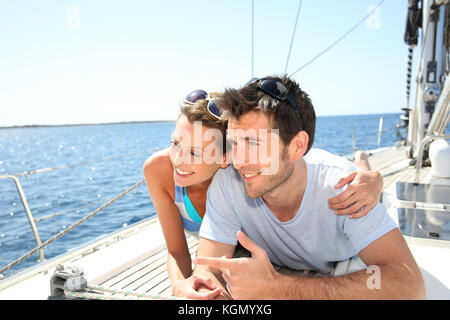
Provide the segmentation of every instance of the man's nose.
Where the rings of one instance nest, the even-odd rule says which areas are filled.
[[[239,146],[241,147],[233,148],[233,166],[238,170],[243,167],[247,165],[248,165],[248,151],[246,147],[244,146]]]

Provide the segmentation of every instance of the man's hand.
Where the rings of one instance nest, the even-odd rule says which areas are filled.
[[[339,215],[349,214],[351,218],[359,218],[365,216],[372,210],[379,200],[383,187],[383,180],[380,173],[374,169],[370,171],[356,171],[352,172],[344,178],[340,179],[338,183],[333,187],[338,190],[348,184],[349,184],[348,188],[340,194],[332,198],[328,199],[329,207],[335,210],[335,213]]]
[[[210,278],[204,276],[198,275],[194,275],[190,277],[173,285],[172,290],[174,296],[192,299],[203,300],[208,300],[216,298],[222,291],[221,289],[216,286]],[[200,288],[203,288],[200,293]]]
[[[265,251],[257,245],[241,231],[237,231],[237,237],[242,246],[252,254],[252,258],[238,258],[234,259],[220,258],[197,257],[192,261],[196,264],[205,265],[214,268],[219,269],[222,273],[223,278],[226,282],[226,287],[233,299],[270,299],[272,293],[269,286],[276,279],[278,274],[273,267]]]

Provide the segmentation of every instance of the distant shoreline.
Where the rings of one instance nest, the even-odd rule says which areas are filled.
[[[134,124],[155,123],[160,123],[175,122],[175,120],[152,120],[150,121],[131,121],[119,122],[101,123],[97,123],[75,124],[56,124],[52,125],[48,124],[40,124],[24,125],[8,126],[0,127],[0,131],[2,129],[12,129],[31,128],[52,127],[63,127],[84,126],[88,126],[109,125]]]
[[[14,129],[29,128],[52,127],[62,127],[83,126],[87,126],[110,125],[133,124],[158,123],[174,122],[177,120],[149,120],[147,121],[129,121],[119,122],[97,123],[73,124],[53,124],[55,125],[47,124],[36,124],[26,125],[4,126],[0,126],[0,129]],[[317,117],[339,117],[360,116],[378,116],[398,114],[399,115],[402,113],[398,112],[394,112],[392,113],[368,114],[357,114],[335,115],[322,115]]]

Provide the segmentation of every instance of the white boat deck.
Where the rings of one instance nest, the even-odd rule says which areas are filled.
[[[167,296],[171,296],[171,286],[166,269],[167,249],[163,246],[128,262],[92,281],[91,284],[114,289],[157,295]],[[195,256],[198,242],[194,237],[188,237],[188,246],[192,257]]]
[[[164,243],[164,239],[157,218],[153,218],[84,246],[74,250],[62,256],[44,262],[26,271],[17,274],[0,281],[0,299],[47,299],[50,293],[50,279],[53,274],[57,264],[74,265],[83,269],[89,284],[115,289],[155,295],[171,296],[171,288],[166,269],[167,250]],[[421,269],[425,279],[427,290],[427,299],[450,299],[450,250],[449,241],[405,237]],[[387,207],[390,214],[397,222],[396,209],[391,207],[392,198],[395,194],[395,181],[413,182],[415,175],[415,168],[410,166],[404,149],[387,148],[370,156],[369,160],[372,167],[379,170],[384,178],[384,187],[383,202]],[[194,237],[188,237],[188,243],[191,255],[195,256],[198,242]],[[429,181],[430,168],[422,168],[421,173],[421,181]],[[105,293],[106,296],[114,293]],[[440,261],[435,261],[438,256]]]

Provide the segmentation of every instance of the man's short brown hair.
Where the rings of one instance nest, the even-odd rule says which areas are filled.
[[[308,145],[305,154],[309,151],[313,144],[316,118],[314,108],[308,94],[301,90],[298,84],[286,75],[281,77],[275,76],[266,77],[263,79],[273,79],[282,82],[289,90],[292,94],[302,117],[304,121],[304,129],[301,120],[287,99],[283,101],[272,97],[257,88],[257,83],[253,82],[239,89],[226,89],[222,97],[218,103],[219,107],[225,111],[227,115],[238,119],[243,115],[253,111],[259,111],[268,114],[273,129],[278,129],[280,138],[285,145],[289,144],[293,137],[297,135],[299,131],[306,131],[309,137]]]

